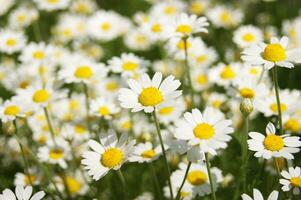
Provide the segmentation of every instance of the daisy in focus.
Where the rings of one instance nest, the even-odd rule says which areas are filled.
[[[295,67],[294,66],[291,61],[289,56],[289,52],[287,48],[289,41],[288,37],[284,36],[280,39],[273,37],[272,36],[270,44],[261,43],[250,47],[245,49],[242,53],[243,54],[241,58],[247,63],[253,65],[264,65],[264,67],[268,70],[272,68],[276,65],[282,67],[291,68]]]
[[[287,170],[289,171],[282,171],[281,174],[282,178],[280,179],[280,183],[282,186],[282,190],[286,192],[290,191],[291,190],[294,192],[292,193],[296,195],[300,194],[301,184],[301,168],[299,167],[294,167],[296,168],[291,167]]]
[[[199,109],[192,109],[192,112],[188,112],[184,113],[184,119],[175,125],[177,126],[174,136],[178,139],[184,140],[188,141],[189,145],[193,146],[199,149],[199,152],[207,152],[213,155],[216,155],[218,149],[225,149],[227,146],[227,142],[231,141],[231,137],[229,134],[233,133],[234,129],[230,127],[233,121],[224,119],[224,115],[218,110],[214,109],[211,107],[207,107],[202,114]]]
[[[294,158],[293,154],[299,152],[300,148],[297,148],[301,146],[301,141],[299,141],[300,137],[295,136],[281,135],[283,136],[276,135],[276,131],[275,126],[271,123],[269,123],[266,127],[266,136],[260,133],[256,132],[250,132],[249,135],[250,139],[246,142],[248,142],[249,150],[257,152],[253,155],[256,157],[262,157],[265,159],[269,159],[274,157],[277,158],[281,157],[285,158],[289,160],[294,159]]]
[[[103,177],[111,170],[118,170],[123,164],[129,160],[129,158],[133,152],[134,148],[135,140],[127,142],[128,137],[127,134],[122,134],[118,140],[116,133],[112,132],[100,139],[100,143],[94,140],[89,140],[88,144],[92,151],[88,151],[84,152],[82,156],[83,158],[81,162],[85,167],[84,168],[88,171],[88,175],[92,176],[93,179],[97,181]]]
[[[137,112],[143,110],[147,113],[154,112],[155,108],[164,103],[170,101],[172,101],[181,95],[181,91],[177,90],[181,84],[179,80],[175,80],[173,76],[171,75],[166,78],[162,81],[162,75],[160,72],[156,72],[152,79],[146,74],[142,74],[140,79],[137,81],[133,79],[128,80],[128,84],[131,89],[125,88],[120,89],[120,93],[118,98],[121,103],[121,106],[124,108],[132,109],[132,112]]]
[[[260,191],[257,189],[253,189],[253,198],[246,194],[242,194],[242,196],[241,194],[242,200],[264,200],[264,198]],[[268,196],[267,200],[277,200],[278,198],[278,196],[279,192],[274,190],[274,192],[273,190],[269,196]]]

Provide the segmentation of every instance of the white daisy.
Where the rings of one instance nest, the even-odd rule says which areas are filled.
[[[130,162],[136,162],[140,163],[147,162],[151,162],[159,157],[161,153],[161,147],[159,146],[158,145],[155,149],[152,144],[153,143],[147,142],[145,143],[139,143],[139,144],[135,146],[133,153],[129,159]]]
[[[184,120],[182,120],[178,123],[176,125],[175,137],[183,140],[187,140],[190,145],[198,148],[199,152],[208,152],[213,155],[217,154],[216,150],[221,149],[225,149],[227,146],[227,142],[231,140],[231,136],[229,134],[233,133],[233,128],[229,126],[232,124],[232,120],[225,120],[223,113],[211,107],[207,107],[202,114],[198,109],[192,109],[192,113],[188,112],[184,113]]]
[[[227,7],[222,5],[218,5],[207,12],[207,15],[210,20],[213,24],[214,25],[217,27],[229,28],[237,25],[243,20],[243,16],[242,11],[238,9],[234,9],[230,7]]]
[[[260,191],[258,189],[254,188],[253,191],[253,198],[246,194],[242,194],[241,196],[243,200],[264,200],[264,198]],[[274,192],[273,190],[267,199],[268,200],[277,200],[278,198],[278,196],[279,192],[274,190]]]
[[[128,161],[130,155],[132,154],[135,141],[127,142],[127,134],[122,134],[119,140],[114,132],[110,132],[109,134],[100,139],[100,143],[96,142],[95,140],[91,140],[88,142],[89,146],[93,151],[88,151],[83,153],[83,158],[81,162],[85,166],[84,168],[88,170],[88,174],[93,177],[94,180],[98,180],[105,176],[110,170],[118,170],[122,165],[124,163]]]
[[[3,53],[11,54],[19,51],[24,47],[26,42],[26,38],[22,31],[18,31],[6,30],[1,30],[0,33],[0,51],[5,52]]]
[[[215,83],[220,86],[229,86],[238,76],[241,65],[240,63],[233,63],[227,64],[221,63],[214,67],[209,69],[209,78],[210,82]]]
[[[171,75],[166,78],[162,81],[162,75],[160,72],[156,72],[152,79],[145,73],[141,75],[141,78],[137,81],[133,79],[128,80],[128,84],[131,89],[125,88],[120,89],[120,94],[118,98],[121,103],[121,106],[125,108],[132,109],[132,112],[137,112],[143,110],[148,113],[153,112],[156,107],[163,103],[174,100],[181,95],[181,91],[177,90],[181,83],[178,80],[174,80],[174,77]]]
[[[290,167],[288,170],[288,171],[283,170],[281,173],[281,174],[283,178],[281,179],[280,180],[280,184],[283,185],[282,188],[283,191],[287,192],[291,190],[293,190],[293,193],[296,195],[300,194],[301,184],[301,168],[299,167],[294,167],[296,168]]]
[[[174,22],[171,26],[171,34],[175,36],[184,37],[190,36],[191,35],[195,33],[203,32],[207,33],[208,32],[207,28],[206,28],[209,24],[206,17],[198,17],[195,15],[189,15],[185,13],[181,13],[180,15],[176,17]]]
[[[242,53],[243,54],[241,58],[246,62],[249,64],[254,65],[264,65],[264,67],[268,70],[272,68],[276,65],[281,67],[292,68],[294,67],[289,57],[289,51],[287,50],[286,49],[288,45],[289,41],[288,37],[284,36],[279,40],[279,39],[275,37],[272,37],[271,40],[270,44],[261,43],[250,47],[245,49]]]
[[[90,105],[91,110],[91,114],[99,117],[103,117],[106,119],[110,119],[120,111],[120,108],[113,102],[107,99],[103,98],[99,98],[91,101],[91,107]]]
[[[240,26],[234,33],[233,41],[240,47],[243,48],[245,48],[263,41],[263,35],[262,31],[258,28],[254,26],[250,25],[245,25],[247,26]]]
[[[0,194],[0,199],[3,200],[40,200],[45,196],[45,192],[44,191],[40,191],[36,193],[32,196],[32,192],[33,188],[30,186],[22,187],[24,186],[16,186],[15,191],[15,195],[10,189],[6,189],[2,191],[2,194]]]
[[[265,159],[269,159],[273,157],[277,158],[282,157],[290,160],[294,158],[293,153],[295,153],[299,152],[299,147],[301,146],[301,142],[297,136],[291,137],[287,135],[281,135],[283,136],[276,135],[276,130],[273,124],[269,123],[266,128],[266,136],[260,133],[256,132],[251,132],[248,134],[251,139],[248,139],[248,145],[250,150],[257,152],[253,155],[256,157],[262,157]]]
[[[37,5],[39,9],[48,11],[52,11],[62,9],[68,8],[67,7],[69,4],[70,0],[34,0],[34,1]]]
[[[18,100],[13,98],[12,100],[6,100],[3,105],[0,106],[0,118],[3,123],[14,120],[18,117],[25,117],[25,111],[26,111],[24,107],[24,103],[22,100],[21,102]]]

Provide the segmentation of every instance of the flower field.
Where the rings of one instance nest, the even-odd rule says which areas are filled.
[[[0,200],[227,200],[301,200],[301,80],[301,0],[295,0],[116,0],[0,0]]]

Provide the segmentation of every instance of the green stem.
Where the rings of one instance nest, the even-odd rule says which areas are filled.
[[[171,183],[170,174],[170,170],[167,160],[166,152],[163,141],[161,133],[159,124],[156,114],[156,109],[154,109],[153,114],[154,119],[156,127],[157,133],[159,138],[162,151],[164,161],[167,172],[168,178],[168,184],[170,192],[170,195],[172,200],[174,199],[173,197],[173,193]]]
[[[152,162],[151,161],[150,166],[153,178],[155,185],[155,190],[157,191],[159,199],[163,199],[163,198],[160,187],[159,181],[157,176],[156,171],[154,167]]]
[[[272,159],[274,160],[274,162],[277,174],[278,178],[282,178],[281,177],[280,173],[281,174],[280,170],[279,165],[276,158]]]
[[[281,135],[283,134],[282,119],[281,103],[280,101],[279,92],[278,75],[277,66],[275,66],[272,70],[274,86],[275,91],[276,95],[277,106],[278,112],[278,120],[280,129],[280,133]]]
[[[184,43],[185,59],[185,66],[187,78],[189,89],[191,100],[191,104],[194,105],[194,91],[192,83],[191,75],[190,70],[188,59],[187,42],[188,37],[185,37],[182,39]]]
[[[191,166],[192,162],[189,162],[186,169],[184,177],[181,184],[179,188],[175,199],[178,200],[180,199],[181,195],[181,191],[184,185],[187,178],[188,173]]]
[[[248,115],[246,115],[244,116],[245,122],[245,133],[243,135],[241,144],[242,148],[242,172],[243,188],[243,192],[246,193],[246,186],[247,180],[246,182],[247,172],[248,152],[248,147],[247,143],[249,127],[249,119]]]
[[[117,170],[118,174],[118,175],[122,184],[125,198],[123,199],[128,199],[128,193],[127,192],[125,179],[123,174],[121,170],[122,169]]]
[[[90,113],[89,101],[89,97],[88,86],[83,82],[84,91],[85,95],[85,99],[86,113],[86,121],[88,129],[90,134],[92,133],[92,131],[90,119],[89,113]]]
[[[47,123],[48,124],[51,135],[51,137],[55,146],[57,146],[57,144],[55,138],[55,132],[54,130],[51,122],[49,113],[47,107],[42,108],[44,109],[44,113],[46,117]]]
[[[26,175],[27,175],[30,185],[33,186],[32,180],[30,179],[32,179],[30,174],[29,171],[29,165],[26,158],[24,149],[22,144],[18,141],[19,146],[21,151],[21,153],[23,160],[25,168],[24,170]],[[16,118],[13,122],[13,123],[15,127],[15,134],[17,137],[18,133],[18,129],[17,120]]]
[[[208,153],[205,153],[205,158],[207,170],[208,175],[210,184],[212,199],[212,200],[216,200],[216,197],[214,187],[214,183],[213,183],[211,171],[210,166],[210,162],[208,157]]]
[[[39,19],[37,19],[33,24],[33,29],[35,38],[37,41],[38,42],[42,40],[41,33],[39,25]]]

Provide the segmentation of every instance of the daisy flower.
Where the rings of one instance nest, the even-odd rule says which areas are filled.
[[[161,149],[158,145],[155,149],[152,144],[153,143],[147,142],[145,143],[139,143],[139,144],[135,146],[133,153],[129,159],[130,162],[136,162],[140,163],[147,162],[151,162],[155,160],[159,157],[161,153]]]
[[[67,83],[78,83],[82,82],[86,84],[90,84],[98,79],[106,76],[108,70],[107,70],[103,64],[99,63],[95,63],[91,61],[87,60],[83,60],[79,59],[81,60],[77,60],[77,62],[72,62],[64,67],[59,71],[59,78],[63,80]]]
[[[33,0],[37,5],[39,9],[48,11],[52,11],[56,10],[63,9],[67,8],[68,4],[69,4],[70,0]]]
[[[26,42],[26,38],[22,31],[18,31],[6,30],[1,30],[0,33],[0,51],[5,52],[3,53],[11,54],[19,51],[24,47]]]
[[[153,16],[160,16],[160,18],[167,18],[172,19],[180,13],[185,11],[185,8],[186,6],[184,2],[177,0],[176,0],[169,2],[163,1],[155,4],[150,11],[150,15]]]
[[[281,174],[283,178],[280,179],[280,184],[283,185],[282,188],[283,191],[287,192],[291,190],[293,190],[293,193],[296,195],[300,194],[301,184],[301,168],[299,167],[294,167],[296,168],[290,167],[288,170],[288,171],[283,170],[281,173]]]
[[[28,45],[23,49],[19,58],[23,63],[41,63],[46,60],[48,60],[51,58],[53,51],[52,46],[48,46],[44,43],[43,42],[39,43],[31,43]]]
[[[209,69],[209,78],[210,82],[216,83],[217,85],[222,86],[229,86],[238,76],[241,65],[240,63],[233,63],[227,64],[221,63],[214,67]]]
[[[233,41],[240,47],[243,48],[245,48],[263,41],[263,35],[262,31],[258,28],[254,26],[250,25],[246,25],[248,26],[240,26],[234,33]]]
[[[25,174],[26,173],[21,173],[19,172],[15,174],[14,185],[17,186],[19,185],[24,186],[33,184],[34,185],[38,185],[40,182],[40,177],[37,176],[36,174],[37,174],[36,170],[34,171],[29,169],[30,172],[29,175]]]
[[[142,31],[146,33],[152,42],[159,41],[163,41],[168,38],[168,26],[167,21],[161,18],[155,17],[152,19],[147,23],[144,23],[142,26]]]
[[[70,8],[72,12],[84,15],[87,15],[92,13],[97,9],[97,5],[94,1],[90,0],[76,0],[74,1],[73,1]]]
[[[241,194],[242,200],[264,200],[264,198],[260,191],[258,189],[254,188],[253,191],[253,198],[246,194],[242,194],[242,196]],[[278,196],[279,192],[274,190],[274,192],[273,190],[267,199],[268,200],[277,200],[278,198]]]
[[[162,81],[162,75],[160,72],[156,72],[152,79],[145,73],[141,75],[141,78],[137,81],[133,79],[128,80],[128,84],[131,89],[125,88],[120,89],[120,94],[118,98],[121,103],[121,106],[124,108],[132,109],[132,112],[137,112],[143,110],[147,113],[153,112],[155,108],[165,102],[172,101],[181,95],[182,92],[176,89],[181,85],[180,81],[174,79],[172,75],[169,76]]]
[[[185,102],[181,99],[180,98],[176,100],[175,101],[163,103],[164,104],[159,105],[156,111],[157,111],[157,116],[159,119],[159,121],[165,124],[167,124],[171,122],[175,122],[186,108]]]
[[[94,140],[89,140],[88,144],[92,151],[88,151],[83,153],[83,158],[81,162],[85,167],[84,168],[88,170],[88,174],[93,177],[93,179],[97,181],[103,177],[111,170],[118,170],[126,162],[127,162],[133,151],[135,141],[127,142],[127,138],[128,138],[127,134],[122,134],[119,140],[114,132],[110,132],[104,137],[100,139],[100,143]]]
[[[40,191],[36,193],[32,196],[32,192],[33,188],[31,186],[27,186],[25,187],[18,185],[20,186],[16,186],[15,191],[15,193],[9,189],[6,189],[2,191],[2,194],[0,194],[0,199],[7,200],[40,200],[45,196],[45,192],[44,191]]]
[[[240,9],[233,9],[233,8],[221,5],[220,5],[213,8],[207,12],[207,15],[211,22],[217,27],[229,28],[238,25],[243,19],[243,15]]]
[[[199,152],[208,152],[213,155],[217,154],[216,150],[223,149],[227,147],[227,142],[231,140],[231,136],[229,134],[233,133],[233,128],[229,126],[232,124],[232,120],[225,120],[223,113],[211,107],[207,107],[202,114],[198,109],[192,109],[192,113],[188,112],[184,113],[184,120],[182,120],[176,124],[175,136],[176,138],[188,141],[189,145],[199,148]]]
[[[137,77],[138,74],[146,71],[146,67],[148,64],[149,63],[145,60],[131,53],[124,53],[119,57],[114,57],[108,61],[108,66],[113,72],[117,73],[121,73],[122,76],[130,77],[134,78]]]
[[[268,70],[272,68],[276,65],[281,67],[292,68],[295,66],[290,62],[289,53],[288,49],[287,51],[286,49],[288,45],[289,41],[288,37],[284,36],[279,40],[279,39],[275,37],[272,37],[271,40],[270,44],[261,43],[250,47],[245,49],[242,53],[243,54],[241,58],[247,63],[253,65],[264,65],[264,67]]]
[[[293,159],[295,157],[291,154],[299,152],[299,148],[297,148],[301,146],[301,141],[299,141],[300,138],[296,136],[292,137],[287,135],[281,135],[283,136],[276,135],[276,130],[273,124],[269,123],[266,127],[266,136],[260,133],[256,132],[251,132],[248,134],[251,139],[248,139],[247,144],[248,142],[249,150],[257,152],[253,155],[256,157],[262,157],[265,159],[269,159],[273,157],[277,158],[281,157],[285,158],[289,160]]]
[[[3,123],[7,123],[6,122],[15,120],[18,117],[25,117],[24,102],[21,101],[21,102],[16,99],[13,98],[12,100],[6,100],[3,105],[0,106],[0,118]]]
[[[38,11],[34,8],[30,6],[25,5],[24,7],[23,5],[18,8],[12,11],[9,16],[9,26],[17,30],[21,28],[28,27],[33,21],[37,19],[39,15]]]
[[[172,35],[182,37],[182,38],[185,37],[189,36],[195,33],[203,32],[207,33],[208,32],[207,28],[206,28],[209,24],[206,17],[198,17],[195,15],[189,15],[185,13],[181,13],[180,15],[175,18],[175,22],[173,23],[171,27]]]
[[[153,42],[149,36],[145,34],[145,32],[143,28],[141,27],[142,28],[138,28],[130,30],[124,37],[124,42],[126,46],[130,49],[134,50],[138,50],[142,51],[150,49],[150,48],[153,43]]]
[[[103,117],[106,119],[110,119],[120,111],[120,108],[111,101],[104,98],[97,98],[99,99],[92,100],[91,103],[91,114],[99,117]]]
[[[209,5],[209,1],[207,0],[195,0],[191,1],[191,2],[189,6],[189,11],[194,14],[199,16],[204,14]]]

